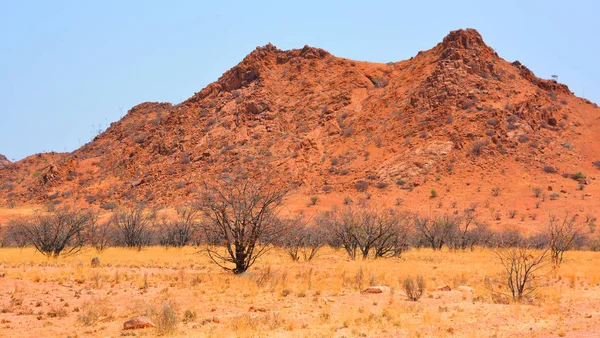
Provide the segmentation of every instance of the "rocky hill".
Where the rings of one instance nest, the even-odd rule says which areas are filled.
[[[455,208],[482,202],[490,209],[510,208],[512,202],[525,211],[535,207],[530,191],[535,185],[559,194],[561,203],[574,203],[579,209],[596,210],[599,205],[583,194],[593,195],[597,170],[593,163],[600,159],[600,109],[593,103],[574,96],[566,85],[538,78],[520,62],[507,62],[485,43],[477,30],[455,30],[434,47],[407,60],[385,64],[355,61],[334,56],[324,50],[312,47],[283,51],[270,44],[256,49],[216,81],[180,104],[160,103],[143,103],[132,108],[127,115],[89,143],[72,153],[35,155],[0,169],[0,201],[22,203],[64,203],[68,201],[96,205],[125,205],[142,202],[154,205],[173,206],[193,199],[202,181],[241,168],[258,171],[269,169],[298,186],[288,201],[298,210],[305,207],[311,196],[318,196],[321,206],[369,200],[418,208]]]

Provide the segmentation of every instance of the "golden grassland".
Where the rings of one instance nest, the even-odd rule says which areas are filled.
[[[150,247],[139,251],[121,248],[110,248],[100,253],[90,249],[69,257],[49,259],[31,249],[0,249],[0,336],[116,336],[132,334],[151,337],[157,335],[213,337],[304,337],[401,336],[506,337],[522,334],[529,336],[592,336],[600,327],[600,253],[572,251],[566,254],[567,261],[557,270],[548,269],[537,277],[538,289],[533,298],[526,303],[496,304],[485,282],[486,277],[496,277],[501,271],[493,252],[487,249],[462,252],[436,252],[426,249],[412,249],[400,258],[350,261],[343,251],[326,248],[311,262],[292,262],[283,250],[275,249],[269,252],[244,274],[234,275],[217,267],[200,248],[185,247],[181,249]],[[427,291],[419,302],[408,301],[401,288],[402,280],[409,276],[423,275],[427,283]],[[122,332],[122,322],[135,315],[145,315],[152,318],[158,328]],[[380,294],[364,294],[359,291],[373,285],[388,286],[391,290]],[[101,261],[100,267],[91,267],[90,262],[96,255]],[[450,286],[453,291],[437,291],[438,286]],[[458,291],[459,286],[469,286],[473,291],[466,290]]]

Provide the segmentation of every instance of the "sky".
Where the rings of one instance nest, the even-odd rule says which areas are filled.
[[[404,60],[436,45],[453,29],[475,28],[499,55],[509,61],[519,60],[539,77],[549,78],[554,74],[576,94],[600,104],[600,68],[597,60],[600,53],[600,19],[600,1],[409,1],[230,1],[111,1],[55,1],[0,0],[0,153],[14,161],[39,152],[76,150],[112,122],[119,120],[131,107],[146,101],[179,103],[199,91],[241,60],[256,47],[271,43],[281,49],[301,48],[306,45],[322,48],[337,56],[363,61],[384,62]]]

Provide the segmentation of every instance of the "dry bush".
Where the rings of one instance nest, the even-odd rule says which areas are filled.
[[[410,301],[418,301],[422,296],[425,290],[426,286],[425,280],[422,275],[417,275],[416,280],[409,276],[404,279],[402,283],[403,290]]]
[[[471,153],[478,156],[482,154],[483,149],[488,145],[488,142],[487,141],[479,140],[474,142],[473,142],[471,146]]]
[[[78,321],[87,326],[93,325],[99,321],[108,321],[112,320],[115,309],[112,305],[109,299],[105,298],[92,298],[91,300],[85,301],[81,307],[81,313],[78,318]]]
[[[157,332],[160,335],[167,335],[175,333],[179,324],[179,319],[173,305],[170,302],[166,301],[161,304],[161,305],[157,312],[155,313],[153,317]]]

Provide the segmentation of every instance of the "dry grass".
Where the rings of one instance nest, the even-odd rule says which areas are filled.
[[[5,291],[0,296],[0,317],[11,322],[3,327],[7,335],[17,334],[19,322],[27,328],[23,336],[60,336],[66,334],[101,336],[119,336],[123,322],[132,316],[143,315],[151,317],[156,325],[156,329],[146,329],[150,335],[267,336],[387,336],[474,336],[474,332],[488,332],[500,337],[532,331],[544,336],[570,320],[580,333],[592,328],[585,318],[570,318],[565,310],[577,308],[580,313],[600,302],[600,253],[584,252],[567,252],[566,261],[558,271],[546,271],[538,277],[539,289],[528,304],[497,304],[486,284],[486,277],[498,276],[500,270],[491,251],[459,252],[435,252],[426,249],[410,250],[400,259],[348,260],[343,252],[327,248],[314,261],[304,263],[292,262],[283,251],[273,250],[244,275],[236,276],[219,269],[195,248],[169,249],[152,247],[138,251],[112,247],[99,254],[91,249],[76,256],[50,260],[30,249],[0,249],[2,260],[0,285]],[[427,287],[423,296],[418,302],[407,301],[403,291],[403,280],[410,275],[423,275]],[[361,294],[359,290],[372,285],[388,286],[392,291],[381,294]],[[99,256],[102,265],[93,269],[90,263],[93,256]],[[437,291],[438,286],[449,286],[453,291]],[[469,286],[473,291],[457,290],[460,286]]]

